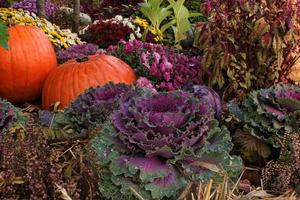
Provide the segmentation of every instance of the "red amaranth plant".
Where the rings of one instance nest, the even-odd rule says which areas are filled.
[[[198,33],[195,43],[204,53],[202,60],[203,66],[207,69],[213,69],[213,76],[209,81],[210,85],[218,85],[221,89],[229,84],[229,94],[232,96],[237,95],[241,96],[253,89],[258,89],[272,85],[277,81],[282,81],[289,72],[291,67],[296,60],[299,50],[299,24],[300,20],[299,15],[299,0],[289,0],[285,1],[279,0],[249,0],[251,1],[237,0],[222,1],[216,0],[205,0],[202,6],[203,12],[208,16],[208,21],[199,23],[197,27]]]

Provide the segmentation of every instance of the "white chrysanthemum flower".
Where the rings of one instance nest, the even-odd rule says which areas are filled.
[[[129,40],[131,41],[136,39],[133,33],[130,34],[130,39]]]
[[[123,20],[123,17],[120,15],[116,15],[115,18],[116,20],[121,21]]]
[[[138,32],[135,32],[137,37],[138,38],[142,38],[142,34]]]

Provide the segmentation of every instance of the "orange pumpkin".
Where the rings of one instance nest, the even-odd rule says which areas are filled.
[[[78,96],[83,92],[91,87],[100,85],[104,85],[110,82],[117,83],[121,83],[132,84],[136,81],[136,77],[134,72],[131,67],[121,60],[115,57],[107,55],[101,54],[103,55],[94,55],[87,57],[85,61],[81,61],[73,59],[61,65],[50,73],[44,85],[42,97],[42,103],[43,109],[49,109],[51,105],[53,105],[58,102],[61,109],[68,106],[72,100]]]
[[[14,103],[25,103],[23,102],[34,100],[40,97],[45,79],[51,70],[57,66],[56,54],[52,45],[43,31],[35,27],[27,26],[18,26],[9,27],[9,51],[0,46],[0,97],[5,98]]]

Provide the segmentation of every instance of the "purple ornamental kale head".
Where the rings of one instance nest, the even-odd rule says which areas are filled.
[[[130,86],[123,84],[111,84],[111,83],[104,86],[99,86],[95,88],[92,88],[88,90],[73,101],[70,106],[65,109],[66,118],[69,119],[69,123],[75,126],[76,130],[87,129],[97,126],[101,126],[101,124],[105,122],[112,112],[119,107],[119,98],[123,92],[127,92],[130,88]]]
[[[166,158],[172,158],[177,153],[183,149],[188,147],[194,149],[199,148],[203,143],[210,126],[213,114],[207,113],[203,114],[199,109],[201,105],[200,101],[193,97],[191,93],[180,91],[173,91],[175,92],[163,93],[157,93],[129,98],[121,97],[120,102],[120,109],[112,114],[112,118],[113,124],[117,131],[117,134],[115,139],[119,147],[120,148],[125,151],[139,153],[144,153],[148,156],[158,156]]]

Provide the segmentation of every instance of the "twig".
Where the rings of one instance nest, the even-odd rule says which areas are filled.
[[[141,200],[145,200],[136,190],[131,187],[129,188],[137,198]]]

